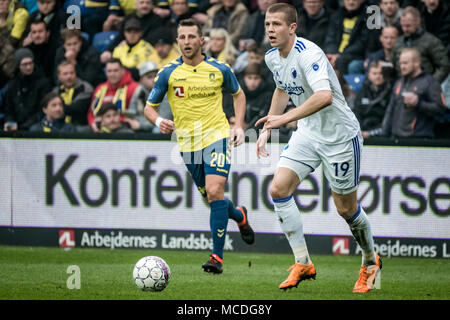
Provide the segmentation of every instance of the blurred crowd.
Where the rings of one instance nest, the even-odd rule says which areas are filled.
[[[137,132],[159,133],[159,129],[145,119],[144,110],[148,94],[152,90],[157,72],[166,64],[180,56],[176,40],[176,29],[180,19],[193,18],[202,25],[205,39],[204,53],[232,66],[246,95],[247,105],[245,120],[248,129],[255,129],[255,121],[268,113],[275,84],[264,62],[265,53],[270,47],[264,25],[265,12],[270,5],[277,2],[289,2],[297,8],[299,21],[297,35],[313,41],[322,48],[337,74],[348,103],[360,122],[363,136],[434,138],[450,138],[450,4],[444,0],[169,0],[0,0],[0,129],[5,131],[130,133]],[[223,107],[230,124],[234,122],[232,97],[224,92]],[[166,97],[158,111],[165,119],[173,117]],[[280,134],[287,139],[298,125],[294,121],[281,128]]]

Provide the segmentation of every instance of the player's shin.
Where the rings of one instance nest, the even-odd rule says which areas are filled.
[[[281,228],[285,234],[293,252],[295,257],[296,263],[304,265],[309,265],[311,262],[307,248],[305,238],[303,232],[303,226],[299,210],[292,195],[281,199],[273,199],[275,211],[278,216]]]
[[[218,255],[222,260],[223,256],[223,251],[225,242],[227,226],[228,222],[228,203],[224,200],[217,200],[210,203],[211,210],[210,215],[210,224],[211,232],[213,240],[213,248],[212,253]]]
[[[351,231],[356,241],[362,249],[362,265],[369,265],[376,264],[376,256],[374,250],[374,243],[369,220],[368,219],[366,213],[359,203],[357,212],[353,216],[346,220],[349,225]]]
[[[238,223],[242,221],[244,217],[241,211],[236,208],[231,200],[227,199],[223,200],[227,202],[227,205],[229,218],[233,220]]]

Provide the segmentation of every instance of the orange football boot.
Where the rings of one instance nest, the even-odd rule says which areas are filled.
[[[355,284],[353,291],[355,293],[363,293],[368,292],[374,288],[375,280],[379,274],[382,268],[382,262],[378,254],[376,254],[376,264],[374,265],[362,266],[359,273],[359,277]]]
[[[303,280],[311,279],[311,278],[315,280],[316,274],[316,272],[313,264],[307,265],[303,265],[296,263],[290,267],[287,271],[291,271],[287,279],[279,285],[279,288],[285,290],[289,288],[296,287],[297,287],[299,283]]]

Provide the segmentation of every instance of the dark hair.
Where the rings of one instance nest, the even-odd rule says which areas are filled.
[[[368,69],[369,71],[372,68],[377,68],[381,66],[382,66],[382,64],[381,60],[376,60],[374,61],[373,61],[369,64]]]
[[[107,113],[107,112],[111,110],[116,111],[120,113],[120,111],[115,104],[114,104],[110,102],[103,104],[97,114],[97,116],[102,116]]]
[[[121,68],[123,68],[123,65],[120,59],[116,58],[110,58],[106,63],[105,65],[110,64],[116,63],[120,65]]]
[[[258,45],[251,47],[248,51],[250,54],[251,52],[261,56],[264,56],[265,55],[265,51],[261,46]]]
[[[244,76],[249,75],[256,75],[261,77],[262,79],[262,68],[260,64],[254,63],[250,63],[244,70]]]
[[[81,30],[75,29],[62,29],[61,32],[61,38],[63,43],[69,39],[75,37],[77,37],[81,42],[83,39],[83,38]]]
[[[68,66],[66,65],[71,65],[76,69],[76,67],[74,63],[68,60],[63,60],[58,64],[57,69],[58,74],[59,72],[61,67]],[[76,72],[76,70],[74,71]]]
[[[187,18],[189,19],[184,19],[180,21],[178,26],[177,29],[177,34],[180,27],[189,27],[196,26],[198,31],[199,36],[201,37],[203,36],[202,31],[201,25],[195,20],[191,18]]]
[[[393,0],[396,2],[399,4],[400,4],[400,0]],[[378,0],[378,4],[382,4],[380,3],[384,0]]]
[[[41,18],[37,16],[37,17],[33,18],[30,23],[30,27],[31,29],[31,25],[44,24],[45,28],[46,31],[50,30],[49,29],[45,21]]]
[[[47,107],[51,100],[52,100],[57,97],[60,98],[63,103],[64,103],[62,98],[60,97],[59,93],[55,92],[50,92],[43,97],[41,101],[41,109],[47,108]]]
[[[284,13],[285,17],[285,21],[289,27],[292,23],[298,23],[297,12],[294,6],[291,5],[287,3],[276,3],[271,5],[270,5],[268,9],[267,8],[267,13],[275,13],[280,12]]]

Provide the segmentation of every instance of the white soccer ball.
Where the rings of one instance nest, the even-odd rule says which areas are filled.
[[[162,258],[155,256],[147,256],[140,259],[136,264],[133,271],[133,279],[137,287],[145,291],[161,291],[168,285],[170,276],[170,270],[169,266]]]

